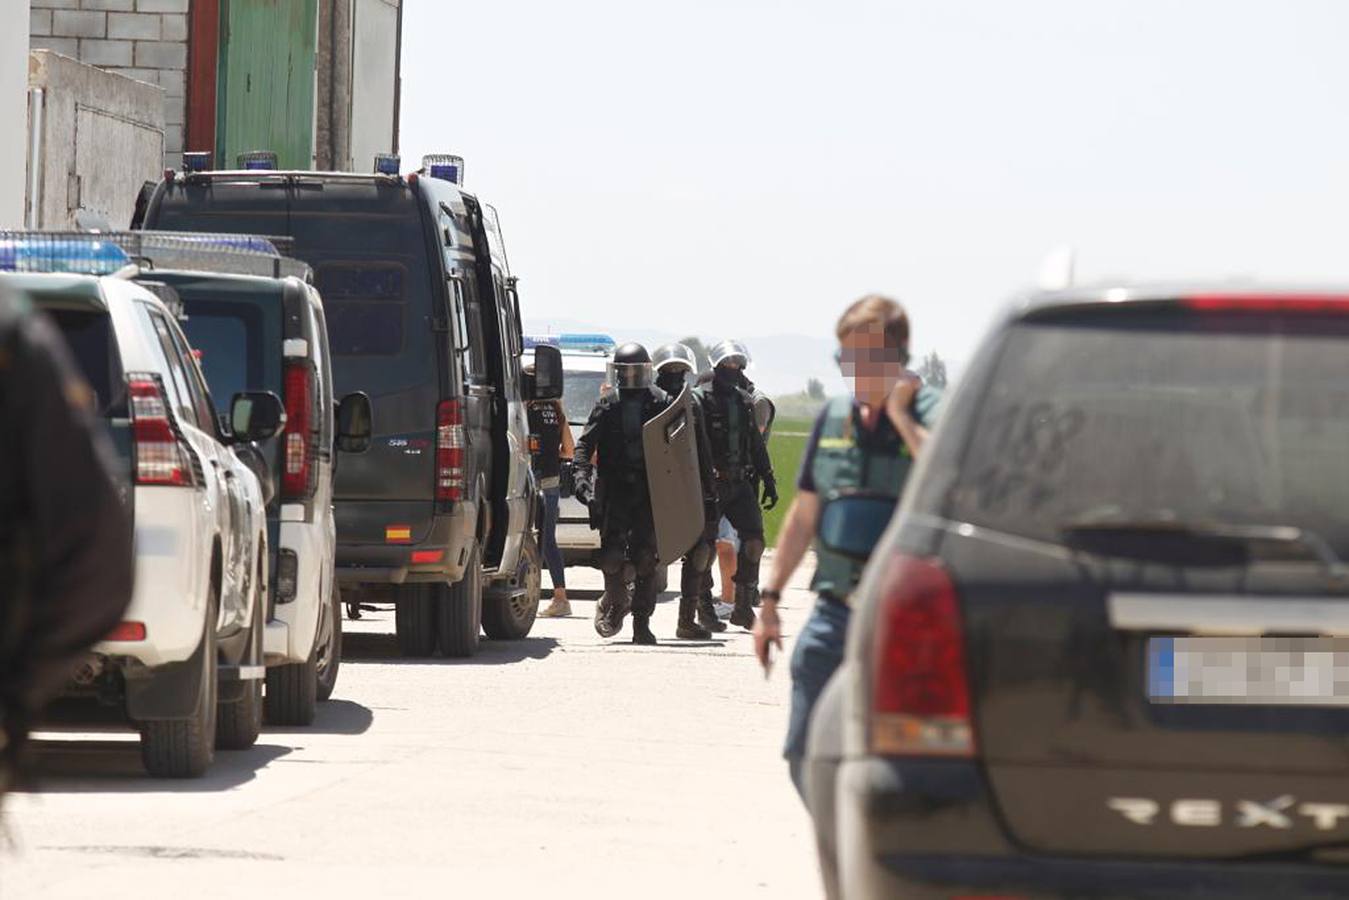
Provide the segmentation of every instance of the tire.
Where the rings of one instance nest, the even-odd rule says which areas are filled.
[[[197,778],[203,775],[214,760],[217,721],[218,665],[216,635],[217,613],[217,589],[213,587],[207,605],[202,650],[202,672],[197,707],[192,716],[184,719],[149,721],[141,723],[141,753],[144,766],[150,776],[160,778]]]
[[[470,551],[464,575],[456,584],[436,587],[436,618],[440,649],[445,656],[453,658],[465,658],[475,654],[478,647],[483,611],[483,581],[481,567],[481,549],[475,542]]]
[[[334,581],[331,593],[331,600],[326,612],[328,621],[321,623],[316,663],[317,697],[319,701],[326,701],[330,699],[335,689],[342,656],[342,646],[343,634],[342,630],[343,610],[340,588]]]
[[[537,616],[541,593],[541,575],[542,563],[540,551],[533,536],[527,535],[521,550],[519,579],[524,588],[523,594],[505,591],[484,597],[482,612],[482,628],[488,638],[498,640],[517,640],[525,638],[530,632]]]
[[[217,702],[216,749],[235,750],[246,750],[255,744],[261,732],[263,716],[263,679],[250,679],[243,684],[243,698],[230,702]],[[265,582],[265,574],[259,571],[254,589],[256,594],[250,640],[251,647],[244,661],[244,665],[264,665],[263,649],[266,609],[265,597],[262,586]]]
[[[429,657],[434,653],[437,640],[436,617],[436,604],[433,597],[433,584],[414,584],[395,587],[396,613],[396,637],[400,654],[405,657]]]

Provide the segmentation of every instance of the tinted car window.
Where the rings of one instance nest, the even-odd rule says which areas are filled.
[[[263,311],[257,307],[236,303],[193,302],[184,329],[190,343],[200,354],[200,363],[216,405],[222,408],[229,404],[234,394],[250,390],[273,390],[279,394],[279,386],[271,383],[264,347]],[[278,346],[274,352],[279,355],[280,350]]]
[[[100,414],[111,417],[124,417],[126,413],[126,399],[125,382],[109,316],[102,312],[79,310],[49,309],[50,317],[63,336],[89,384],[95,392],[97,405]]]
[[[1349,521],[1343,513],[1349,498],[1349,326],[1335,318],[1139,311],[1075,322],[1022,323],[1011,327],[980,403],[962,461],[945,460],[939,466],[959,465],[946,501],[950,518],[1034,538],[1057,541],[1065,526],[1086,520],[1140,520],[1173,515],[1180,520],[1260,525],[1292,524],[1316,530],[1343,552],[1349,548]]]

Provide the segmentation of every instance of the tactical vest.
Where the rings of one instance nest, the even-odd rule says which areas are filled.
[[[737,388],[729,392],[718,393],[712,384],[699,389],[705,413],[704,418],[715,466],[727,476],[736,479],[740,474],[731,470],[736,467],[745,469],[752,465],[751,448],[748,429],[754,427],[755,417],[751,404],[744,392]],[[731,418],[731,403],[739,403],[739,428],[734,427]]]
[[[914,460],[908,448],[900,439],[898,452],[893,444],[870,442],[864,445],[857,440],[853,400],[847,396],[829,401],[811,469],[816,490],[822,501],[839,492],[860,490],[899,498]],[[817,568],[810,587],[817,593],[826,594],[846,602],[859,581],[864,564],[830,552],[819,546],[817,541]]]

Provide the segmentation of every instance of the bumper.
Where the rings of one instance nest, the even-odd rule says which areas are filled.
[[[209,542],[205,551],[193,545],[192,535],[198,494],[194,491],[170,487],[136,488],[135,581],[133,596],[123,620],[144,623],[147,635],[143,641],[103,641],[94,645],[93,652],[111,657],[129,657],[150,669],[190,659],[200,643],[209,587]]]
[[[840,767],[837,790],[839,870],[844,896],[852,898],[945,898],[968,895],[993,895],[1008,900],[1061,897],[1134,898],[1205,896],[1229,898],[1308,897],[1341,897],[1349,895],[1349,868],[1285,863],[1202,862],[1115,860],[1028,856],[1020,852],[1003,834],[982,774],[974,763],[951,761],[898,761],[880,758],[846,759]]]
[[[396,584],[434,582],[439,583],[454,583],[462,578],[466,567],[469,550],[476,537],[477,511],[471,504],[460,504],[452,513],[435,516],[425,540],[412,544],[369,544],[343,543],[339,533],[336,555],[336,574],[340,584]],[[444,551],[440,563],[412,565],[411,558],[413,551]]]

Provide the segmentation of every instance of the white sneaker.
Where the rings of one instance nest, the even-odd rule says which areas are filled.
[[[729,618],[734,609],[734,605],[722,602],[717,602],[714,607],[714,611],[719,618],[724,619]]]

